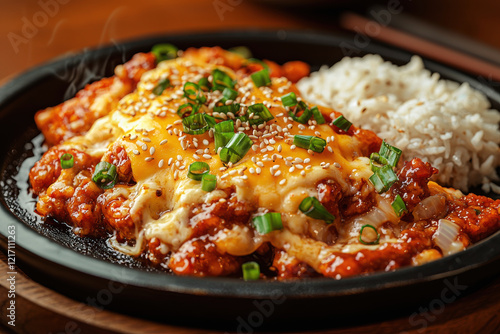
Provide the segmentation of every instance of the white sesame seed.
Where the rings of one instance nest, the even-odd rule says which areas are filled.
[[[297,157],[296,159],[295,157],[294,163],[303,163],[304,162],[303,159]]]
[[[307,164],[308,163],[309,163],[311,159],[310,158],[306,158],[306,160],[305,158],[303,162]]]
[[[203,154],[203,158],[206,159],[212,159],[212,156],[208,154]]]
[[[313,151],[309,149],[307,150],[308,154],[310,154],[314,155],[314,151]]]
[[[221,179],[226,179],[224,178],[228,177],[228,174],[223,174],[221,177]]]
[[[307,165],[305,168],[305,170],[309,170],[313,168],[312,167],[311,165]]]
[[[148,162],[153,160],[155,158],[151,157],[148,157],[144,159],[146,160],[144,161]]]
[[[298,126],[300,130],[305,130],[306,128],[303,124],[299,124]]]
[[[256,164],[256,165],[260,167],[264,167],[264,165],[261,161],[257,161]]]
[[[280,185],[284,185],[286,183],[286,179],[282,179],[279,183]]]
[[[172,123],[175,125],[177,125],[182,123],[182,120],[177,120]]]
[[[133,154],[138,155],[141,153],[137,150],[133,150]]]
[[[337,168],[341,168],[341,166],[338,162],[334,162],[334,166]]]
[[[295,167],[293,166],[289,168],[289,172],[292,173],[295,169]]]
[[[168,164],[169,167],[172,163],[173,161],[173,159],[174,158],[170,157],[167,164]]]
[[[130,140],[134,140],[137,139],[138,136],[136,134],[132,134],[131,136],[130,134]]]
[[[175,170],[174,175],[174,180],[178,178],[178,170]]]
[[[184,168],[187,166],[184,165],[182,165],[177,168],[180,170],[186,169]]]
[[[169,141],[166,139],[165,139],[161,141],[160,144],[161,145],[163,145]]]
[[[280,165],[273,165],[272,169],[273,168],[275,170],[279,169],[280,167]]]
[[[145,144],[143,144],[141,148],[142,148],[143,151],[146,151],[148,148],[149,147]]]
[[[259,174],[262,172],[261,168],[259,167],[256,168],[256,173]]]
[[[201,159],[199,158],[201,157],[196,154],[193,154],[193,158],[197,160]]]
[[[305,174],[306,174],[304,170],[303,170],[299,173],[303,176],[305,176]]]
[[[147,142],[151,142],[151,139],[149,138],[142,138],[142,141]]]
[[[183,159],[184,158],[180,155],[176,155],[178,156],[176,157],[178,161],[182,161]]]
[[[236,174],[238,172],[235,170],[231,170],[231,172],[230,170],[228,174],[232,176]]]
[[[304,166],[300,164],[296,164],[295,167],[298,169],[302,170],[304,167]]]
[[[290,149],[293,150],[296,148],[296,145],[291,145]]]
[[[149,151],[151,156],[152,155],[155,153],[155,148],[153,147],[151,147]]]
[[[266,153],[268,151],[267,148],[263,148],[263,150],[262,148],[260,152],[262,153]]]
[[[243,175],[242,178],[243,179],[245,180],[249,178],[248,177],[247,175]]]
[[[209,145],[209,141],[205,139],[204,138],[203,143],[205,146]]]
[[[158,167],[161,168],[164,166],[164,161],[165,160],[161,159],[158,164]]]
[[[281,175],[281,171],[279,170],[275,172],[274,175],[276,177],[280,176]]]
[[[250,169],[249,167],[249,172],[252,174],[256,173],[255,172],[255,170],[252,166]]]
[[[333,153],[333,149],[329,146],[327,148],[329,152]]]

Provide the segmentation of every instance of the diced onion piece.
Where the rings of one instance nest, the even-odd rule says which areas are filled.
[[[453,254],[464,249],[463,243],[456,240],[458,235],[460,231],[460,227],[451,221],[447,219],[440,219],[438,222],[438,228],[434,234],[432,238],[435,243],[441,250],[444,255],[448,255]]]
[[[416,205],[413,211],[413,216],[416,221],[442,217],[446,212],[446,199],[445,195],[441,194],[436,194],[426,198]]]

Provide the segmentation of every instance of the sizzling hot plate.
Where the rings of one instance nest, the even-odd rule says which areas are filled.
[[[443,300],[443,293],[462,295],[471,291],[482,281],[492,278],[500,271],[500,232],[464,251],[419,267],[404,268],[393,272],[350,278],[338,281],[324,278],[283,282],[267,281],[248,282],[232,278],[200,278],[175,276],[149,269],[131,258],[112,251],[101,240],[76,238],[66,226],[42,221],[33,211],[35,200],[28,192],[28,171],[42,153],[40,146],[43,140],[34,124],[33,117],[36,110],[55,105],[72,96],[87,83],[112,74],[114,67],[128,59],[137,52],[150,50],[152,45],[162,42],[171,42],[181,48],[219,45],[225,48],[244,45],[251,49],[255,57],[271,59],[280,63],[290,60],[304,60],[316,69],[323,64],[333,64],[347,54],[353,56],[376,52],[396,64],[408,63],[411,54],[372,43],[361,50],[357,48],[352,37],[343,37],[304,32],[266,31],[240,31],[154,37],[91,50],[43,65],[22,75],[0,89],[0,137],[1,175],[0,244],[5,251],[7,244],[8,226],[15,226],[17,265],[35,280],[73,298],[125,313],[171,323],[247,331],[265,328],[282,329],[307,329],[354,324],[415,312],[420,305],[428,305],[429,300]],[[492,89],[485,80],[476,80],[455,70],[433,62],[424,61],[427,68],[455,81],[466,82],[488,95],[494,108],[500,110],[500,94]],[[455,295],[447,295],[448,300]]]

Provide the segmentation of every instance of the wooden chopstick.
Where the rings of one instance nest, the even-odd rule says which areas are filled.
[[[500,81],[500,68],[492,64],[451,49],[426,40],[397,30],[383,25],[353,13],[344,13],[340,18],[340,25],[345,29],[357,32],[392,45],[402,48],[414,53],[440,62],[460,69],[470,73],[485,77],[490,80]],[[363,29],[368,24],[376,24],[379,29]]]

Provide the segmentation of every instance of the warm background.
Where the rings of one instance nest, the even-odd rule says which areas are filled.
[[[376,3],[386,6],[389,0],[384,1],[294,0],[142,0],[138,1],[122,0],[0,0],[0,81],[38,64],[69,52],[122,40],[154,34],[191,31],[228,29],[254,27],[263,28],[285,28],[312,29],[334,32],[338,32],[337,15],[347,8],[356,10],[360,13],[368,12],[368,7]],[[494,0],[421,0],[415,1],[399,0],[404,9],[403,14],[412,14],[424,20],[500,49],[500,39],[497,34],[500,29],[500,1]]]

